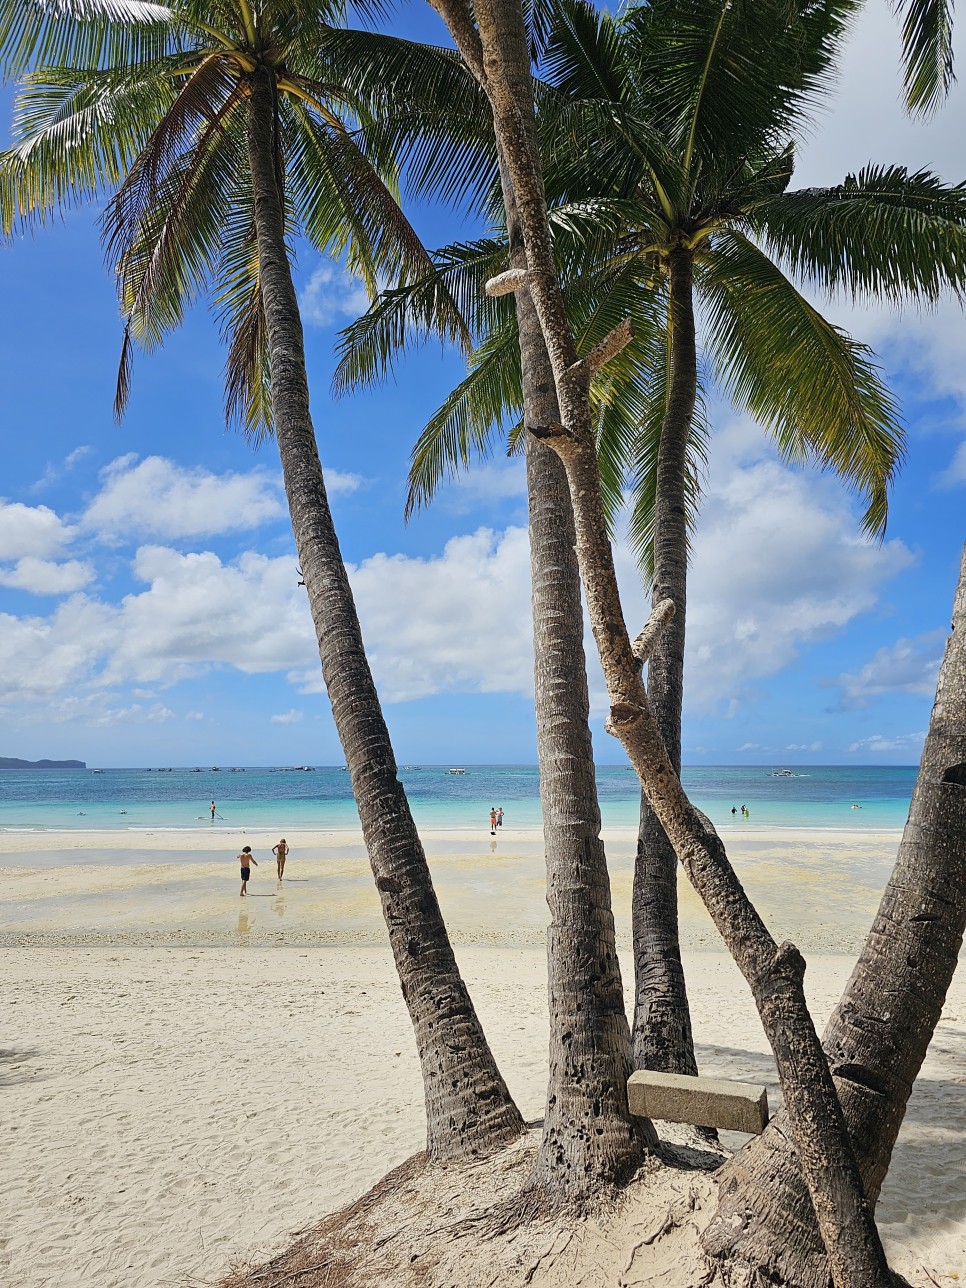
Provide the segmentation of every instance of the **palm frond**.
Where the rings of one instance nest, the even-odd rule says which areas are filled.
[[[384,179],[348,132],[331,126],[297,100],[283,102],[282,113],[285,142],[285,158],[292,203],[299,211],[303,232],[322,253],[345,257],[348,267],[365,282],[373,297],[382,283],[415,276],[426,270],[430,262],[425,248]]]
[[[793,191],[749,203],[750,225],[766,247],[795,273],[829,291],[844,289],[854,296],[863,293],[898,303],[907,297],[933,304],[946,289],[961,293],[966,285],[966,185],[949,186],[929,171],[910,172],[900,166],[869,166],[836,187]]]
[[[150,210],[157,209],[160,191],[170,186],[171,175],[183,169],[184,156],[194,153],[201,155],[216,143],[228,114],[240,101],[236,69],[223,66],[218,55],[205,56],[187,78],[135,161],[107,208],[103,220],[105,247],[109,262],[115,263],[137,237],[140,224]],[[200,139],[205,141],[202,151],[197,153]],[[184,191],[180,181],[177,190]]]
[[[14,145],[0,155],[0,220],[7,235],[15,225],[44,224],[54,210],[65,209],[105,192],[122,182],[175,97],[164,74],[143,79],[131,79],[115,71],[85,71],[56,67],[24,78],[15,97],[13,127]],[[163,72],[183,60],[179,54],[156,64]]]
[[[483,291],[485,281],[503,268],[506,255],[505,243],[494,239],[485,239],[472,243],[458,243],[433,253],[433,270],[413,282],[382,292],[367,313],[342,331],[338,345],[339,361],[333,377],[333,389],[339,395],[387,377],[403,350],[432,338],[457,345],[468,353],[475,337],[483,333],[502,315],[513,307],[507,300],[491,300]]]
[[[412,452],[406,508],[407,519],[416,510],[429,504],[442,481],[459,475],[474,457],[487,457],[491,451],[495,435],[506,420],[520,416],[522,409],[520,355],[515,320],[512,315],[502,327],[495,328],[471,356],[469,373],[450,394],[424,429]]]
[[[42,66],[85,70],[130,68],[183,48],[187,37],[169,8],[143,0],[0,0],[0,78],[15,80]]]
[[[911,111],[923,116],[931,114],[945,99],[954,80],[953,67],[953,0],[895,0],[895,9],[902,19],[904,74],[907,105]]]
[[[695,278],[707,316],[707,346],[720,381],[738,407],[749,410],[774,437],[784,459],[811,462],[835,471],[866,500],[863,530],[879,536],[886,530],[888,489],[904,456],[904,434],[893,398],[884,385],[870,351],[824,319],[761,250],[737,232],[719,235],[708,258],[698,267]]]

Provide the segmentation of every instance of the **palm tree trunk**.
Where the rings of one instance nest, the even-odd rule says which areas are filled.
[[[526,447],[535,662],[535,706],[550,923],[547,942],[550,1043],[547,1100],[541,1143],[527,1189],[545,1212],[547,1200],[577,1202],[627,1178],[640,1163],[645,1143],[657,1142],[650,1123],[630,1117],[626,1085],[631,1069],[631,1043],[617,952],[609,877],[600,828],[583,637],[584,627],[572,508],[564,469],[556,453],[529,435]],[[515,294],[521,359],[525,425],[545,425],[560,419],[553,374],[538,318],[527,290]],[[505,164],[500,165],[512,268],[525,268],[526,262],[513,190]],[[532,93],[529,59],[512,71],[521,95]]]
[[[966,554],[964,550],[953,621],[914,794],[897,861],[864,948],[823,1039],[868,1197],[874,1203],[884,1180],[908,1100],[939,1017],[956,966],[966,922]],[[804,1288],[826,1288],[828,1267],[796,1155],[789,1143],[787,1116],[782,1112],[720,1172],[720,1207],[705,1236],[705,1245],[714,1255],[750,1265],[772,1281]]]
[[[674,616],[664,629],[648,661],[647,694],[672,765],[680,775],[688,545],[686,491],[689,440],[697,390],[697,364],[693,293],[692,252],[680,247],[668,256],[670,353],[669,358],[669,393],[658,452],[654,528],[653,606],[671,598],[675,606]],[[678,931],[677,856],[643,791],[632,901],[635,976],[634,1057],[635,1067],[688,1075],[697,1073]]]
[[[679,857],[751,987],[775,1055],[812,1201],[829,1257],[836,1288],[885,1288],[893,1282],[862,1188],[829,1069],[808,1012],[802,987],[804,961],[792,945],[777,946],[746,896],[712,827],[690,804],[667,757],[641,678],[642,641],[635,652],[624,622],[603,508],[589,397],[590,366],[578,357],[557,275],[532,108],[515,89],[515,69],[529,61],[520,0],[479,0],[474,8],[479,34],[472,27],[468,9],[456,0],[432,0],[488,97],[517,203],[527,259],[526,284],[532,296],[552,366],[561,416],[560,422],[530,429],[551,444],[565,465],[574,514],[577,555],[589,614],[611,702],[608,730],[619,737]]]
[[[428,1153],[436,1160],[476,1154],[509,1142],[523,1130],[523,1121],[496,1066],[455,961],[422,848],[397,771],[390,740],[366,658],[356,610],[331,517],[310,413],[302,328],[285,239],[276,136],[275,88],[270,70],[259,68],[251,75],[248,137],[260,279],[268,338],[274,422],[297,549],[317,634],[323,673],[345,756],[403,993],[414,1027],[425,1089]]]
[[[655,1141],[650,1125],[629,1116],[626,1082],[631,1071],[631,1045],[616,947],[609,878],[600,830],[583,639],[583,623],[572,511],[565,473],[557,454],[531,437],[526,446],[535,652],[535,702],[547,876],[550,1043],[548,1091],[542,1140],[529,1185],[544,1198],[579,1200],[629,1176],[641,1160],[644,1141]],[[517,295],[526,424],[546,424],[559,418],[552,373],[537,318],[527,291]]]

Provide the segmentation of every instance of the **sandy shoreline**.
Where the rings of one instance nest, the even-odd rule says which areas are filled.
[[[270,849],[278,837],[269,833],[197,830],[181,834],[75,833],[0,833],[0,943],[52,942],[207,945],[260,945],[345,943],[384,945],[386,935],[359,830],[294,834],[285,887],[278,892]],[[900,833],[891,831],[829,832],[803,829],[735,830],[726,835],[731,859],[776,938],[793,938],[805,952],[857,954],[893,864]],[[454,943],[542,947],[547,923],[542,840],[538,830],[505,829],[497,836],[453,830],[428,831],[423,838],[439,897]],[[629,910],[636,836],[629,828],[605,830],[620,945],[630,945]],[[693,951],[718,951],[718,937],[702,905],[682,875],[680,883],[682,943]],[[235,855],[244,843],[251,845],[257,861],[248,901],[239,902]]]
[[[239,901],[234,853],[240,837],[206,835],[174,852],[167,834],[133,854],[110,833],[64,845],[63,834],[18,850],[0,834],[0,1104],[0,1280],[28,1288],[154,1288],[211,1282],[233,1261],[271,1254],[324,1212],[354,1197],[422,1144],[422,1101],[417,1059],[358,834],[293,836],[292,879],[279,895],[272,865],[256,869],[253,899]],[[488,835],[432,834],[426,844],[457,952],[501,1069],[527,1118],[542,1116],[547,1048],[542,860],[539,836],[505,833],[491,853]],[[918,1287],[966,1280],[966,979],[959,974],[907,1117],[878,1214],[892,1262]],[[807,950],[809,998],[820,1025],[839,996],[891,865],[898,835],[759,834],[728,838],[736,865],[776,934],[792,936]],[[767,1083],[772,1104],[778,1103],[773,1064],[748,992],[689,894],[682,905],[688,979],[702,1072]],[[631,835],[608,835],[621,942],[627,945]],[[248,836],[257,858],[275,838]]]

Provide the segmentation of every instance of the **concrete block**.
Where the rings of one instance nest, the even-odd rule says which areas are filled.
[[[632,1073],[628,1083],[629,1110],[633,1115],[655,1119],[757,1134],[762,1131],[769,1118],[766,1089],[762,1086],[717,1079],[644,1071]]]

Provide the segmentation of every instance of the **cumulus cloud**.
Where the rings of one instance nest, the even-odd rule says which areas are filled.
[[[286,712],[279,714],[273,714],[270,718],[270,723],[285,725],[293,724],[299,722],[303,719],[303,711],[293,708]]]
[[[694,543],[689,618],[687,693],[690,708],[733,716],[752,695],[754,681],[786,666],[808,644],[831,634],[874,607],[885,581],[913,558],[900,541],[874,546],[859,539],[848,499],[835,481],[786,469],[767,453],[758,429],[736,421],[715,444],[710,486]],[[138,547],[130,568],[141,587],[114,605],[77,592],[47,617],[8,617],[0,623],[0,701],[20,695],[29,702],[116,692],[124,685],[164,687],[222,665],[248,673],[282,673],[302,693],[323,691],[314,631],[293,555],[272,558],[249,551],[227,562],[211,551],[184,552],[158,542]],[[453,691],[533,693],[528,539],[523,527],[455,536],[435,557],[418,558],[381,552],[348,569],[373,670],[384,700],[395,703]],[[620,547],[616,555],[628,622],[635,631],[648,615],[645,592],[630,552]],[[129,459],[115,465],[102,498],[141,466]],[[589,641],[592,692],[597,712],[604,704],[603,682]],[[222,498],[211,475],[198,486],[216,510]],[[155,482],[162,489],[179,475],[176,468],[163,461]],[[47,528],[56,535],[63,525],[48,511]]]
[[[11,588],[25,590],[38,595],[59,595],[72,593],[88,585],[94,578],[94,572],[89,564],[74,559],[59,563],[27,555],[10,568],[0,568],[0,584]]]
[[[528,539],[525,529],[512,527],[500,533],[485,529],[449,540],[439,556],[423,559],[379,553],[349,571],[373,668],[386,701],[402,701],[452,690],[532,694],[531,628]],[[306,687],[313,690],[322,687],[314,672]]]
[[[47,506],[27,506],[22,503],[0,500],[0,560],[13,561],[28,557],[39,559],[48,559],[60,553],[73,537],[73,529]]]
[[[355,319],[369,308],[369,296],[363,283],[351,274],[329,262],[324,262],[316,268],[299,294],[299,305],[304,322],[321,327],[329,327],[348,319]]]
[[[83,528],[108,539],[151,536],[169,539],[198,537],[248,530],[286,514],[279,477],[260,467],[245,474],[217,475],[203,469],[187,469],[157,455],[141,460],[131,454],[116,459],[102,471],[103,485],[80,521]]]
[[[884,753],[900,751],[907,751],[918,756],[926,737],[926,731],[890,736],[877,734],[853,743],[849,747],[849,752],[861,752]]]
[[[794,751],[817,752],[823,750],[823,743],[820,741],[814,741],[807,744],[788,744],[785,750]]]
[[[876,697],[893,693],[928,697],[934,693],[945,646],[946,632],[940,629],[912,638],[901,638],[892,645],[880,648],[858,671],[843,673],[833,680],[825,681],[827,685],[840,687],[841,694],[835,710],[853,710],[867,708]]]
[[[713,446],[710,480],[694,541],[689,589],[686,700],[691,710],[726,712],[748,695],[751,680],[772,675],[793,661],[803,647],[833,634],[876,605],[882,584],[913,562],[913,555],[900,540],[875,545],[857,536],[857,522],[843,487],[832,479],[789,470],[768,454],[758,427],[735,421]]]

